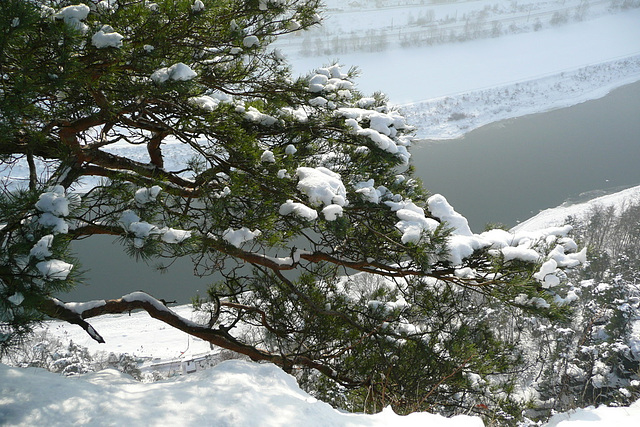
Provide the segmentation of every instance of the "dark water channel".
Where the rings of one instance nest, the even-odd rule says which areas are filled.
[[[586,102],[572,107],[499,122],[473,131],[460,140],[424,142],[413,147],[412,158],[417,174],[430,192],[443,194],[456,210],[467,217],[473,230],[479,233],[487,223],[501,223],[511,227],[547,208],[558,206],[568,199],[576,200],[601,195],[601,191],[610,192],[640,184],[640,82],[617,89],[602,99]]]
[[[559,205],[569,198],[575,198],[583,194],[640,184],[640,82],[616,90],[604,98],[564,109],[504,121],[473,131],[461,140],[442,142],[427,142],[413,147],[413,160],[418,175],[430,191],[443,194],[458,211],[467,217],[474,231],[480,232],[486,223],[498,222],[511,226],[532,216],[542,209]],[[150,265],[130,259],[113,237],[96,236],[91,239],[75,242],[74,247],[85,269],[88,286],[80,286],[61,299],[79,301],[100,298],[116,298],[135,290],[145,290],[160,298],[186,303],[199,291],[202,296],[214,278],[197,279],[193,274],[193,268],[189,260],[178,260],[164,275]]]

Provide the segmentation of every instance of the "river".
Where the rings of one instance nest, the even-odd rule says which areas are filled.
[[[474,130],[461,139],[450,141],[425,141],[417,143],[412,149],[412,160],[418,176],[430,192],[443,194],[458,212],[466,216],[473,230],[477,232],[482,231],[487,223],[500,223],[510,227],[537,214],[541,210],[560,205],[568,199],[584,198],[584,193],[600,195],[640,183],[640,82],[619,88],[603,98],[586,102],[572,107],[502,121]]]
[[[567,108],[499,122],[470,132],[463,139],[444,142],[421,142],[412,148],[416,174],[430,191],[443,194],[458,211],[467,217],[474,231],[480,232],[486,223],[497,222],[512,226],[546,208],[556,206],[583,193],[635,185],[640,182],[640,82],[620,88],[603,98]],[[160,298],[186,303],[198,292],[203,296],[212,278],[197,279],[193,274],[193,268],[188,259],[179,260],[164,273],[143,262],[136,262],[128,256],[113,237],[95,236],[90,239],[74,242],[73,246],[81,261],[89,286],[79,286],[61,299],[79,301],[100,298],[116,298],[135,290],[145,290]]]

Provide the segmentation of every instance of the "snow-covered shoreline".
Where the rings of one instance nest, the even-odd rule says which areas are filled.
[[[601,98],[617,88],[640,81],[640,55],[608,62],[592,65],[532,80],[508,84],[504,86],[457,94],[404,105],[400,107],[408,122],[417,127],[417,139],[444,140],[459,138],[475,129],[499,121],[573,106],[580,103]]]
[[[640,80],[640,9],[632,9],[538,31],[463,42],[421,46],[371,53],[346,53],[337,58],[303,57],[283,49],[291,62],[294,73],[304,75],[325,62],[338,61],[346,67],[357,66],[361,75],[356,81],[358,88],[367,95],[381,89],[407,117],[409,123],[416,127],[418,139],[446,140],[459,138],[473,129],[502,120],[568,107],[587,101],[600,98],[617,88]]]
[[[587,201],[579,203],[566,203],[557,207],[544,210],[534,216],[512,228],[512,231],[528,231],[537,230],[542,228],[558,226],[564,224],[567,217],[574,217],[580,219],[590,212],[592,208],[596,206],[605,207],[613,206],[616,213],[620,213],[629,203],[636,203],[640,202],[640,186],[636,186],[613,193],[593,198]]]

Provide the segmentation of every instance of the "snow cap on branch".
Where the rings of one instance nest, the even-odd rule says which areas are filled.
[[[181,62],[180,62],[168,67],[162,68],[155,71],[150,77],[156,84],[160,84],[164,83],[169,80],[178,81],[187,81],[191,80],[197,76],[197,73],[187,65]]]
[[[86,19],[90,11],[90,8],[84,4],[80,4],[67,6],[63,8],[54,15],[55,18],[63,20],[67,25],[84,33],[88,30],[88,26],[81,22]]]
[[[336,204],[343,207],[347,205],[348,201],[346,197],[346,189],[341,180],[340,175],[324,167],[311,168],[307,167],[299,167],[295,175],[299,178],[298,189],[307,195],[311,205],[315,206]]]
[[[261,235],[261,231],[257,229],[253,231],[245,227],[235,230],[229,228],[223,232],[222,238],[234,246],[240,248],[243,243],[250,241],[257,237]]]
[[[92,43],[95,47],[99,49],[111,47],[118,48],[122,47],[123,43],[122,42],[124,36],[114,31],[112,27],[108,25],[104,25],[101,29],[92,36]]]

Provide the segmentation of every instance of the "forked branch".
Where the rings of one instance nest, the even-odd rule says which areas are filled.
[[[85,319],[107,314],[116,314],[138,310],[145,310],[150,316],[190,335],[199,338],[212,344],[247,356],[255,361],[267,361],[288,369],[293,366],[302,366],[314,369],[345,386],[358,386],[359,382],[343,376],[327,365],[303,355],[286,355],[274,354],[239,341],[223,328],[213,329],[184,318],[167,307],[159,300],[143,292],[134,292],[117,299],[93,301],[85,303],[65,303],[55,299],[43,300],[41,305],[42,311],[51,317],[81,326],[92,338],[101,343],[106,342]]]

